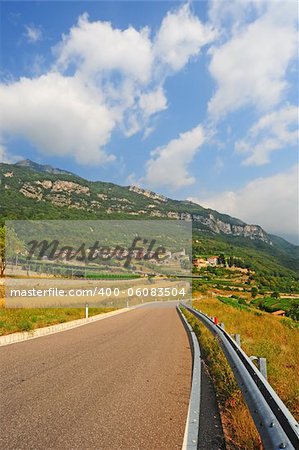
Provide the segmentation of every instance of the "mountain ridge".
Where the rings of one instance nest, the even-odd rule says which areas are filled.
[[[30,206],[35,201],[35,208],[39,202],[48,210],[49,216],[69,218],[83,217],[78,212],[83,211],[90,216],[103,218],[103,214],[112,218],[129,218],[140,217],[144,218],[179,219],[192,221],[198,231],[235,237],[242,237],[263,242],[271,246],[273,239],[280,248],[288,250],[297,247],[282,238],[268,233],[258,225],[246,223],[239,219],[202,206],[187,200],[175,200],[149,190],[134,186],[120,186],[114,183],[98,181],[89,181],[71,172],[46,165],[39,164],[28,159],[12,164],[0,163],[0,189],[3,189],[2,197],[5,205],[0,206],[6,217],[16,216],[19,218],[20,214],[12,213],[11,208],[7,208],[8,197],[14,197],[17,204],[26,202],[33,218],[37,216]]]
[[[62,169],[56,168],[48,164],[40,164],[33,161],[29,159],[25,159],[23,160],[17,161],[17,162],[13,164],[18,167],[26,167],[37,172],[56,174],[76,175],[73,173]]]
[[[266,233],[259,225],[250,225],[238,219],[201,206],[189,201],[173,200],[151,191],[134,186],[120,186],[113,183],[97,181],[89,181],[77,175],[69,173],[54,173],[34,163],[28,168],[28,161],[25,165],[0,163],[0,226],[4,225],[5,220],[54,220],[63,219],[67,220],[106,219],[178,219],[192,221],[194,234],[193,239],[197,236],[210,243],[208,247],[202,246],[209,252],[220,251],[221,247],[231,254],[243,247],[243,254],[252,259],[252,255],[259,251],[259,256],[263,262],[264,271],[268,271],[267,266],[272,260],[273,273],[286,273],[285,270],[296,271],[298,260],[298,247],[286,241],[282,238]]]
[[[176,219],[192,221],[200,229],[220,233],[247,237],[251,239],[259,239],[271,245],[271,241],[267,233],[258,225],[250,225],[238,219],[198,205],[191,202],[174,200],[151,191],[134,186],[121,186],[111,183],[96,181],[89,181],[69,172],[25,160],[13,165],[8,165],[1,164],[4,189],[8,191],[14,188],[20,194],[28,199],[33,199],[39,202],[49,202],[56,207],[65,207],[69,209],[82,209],[94,214],[106,212],[106,214],[133,217]],[[35,175],[30,177],[26,176],[26,170],[39,175],[37,180]],[[12,183],[16,170],[24,172],[16,173],[18,183]]]

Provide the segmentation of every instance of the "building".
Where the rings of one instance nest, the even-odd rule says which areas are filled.
[[[198,269],[202,268],[203,267],[207,267],[208,263],[204,258],[194,258],[192,261],[193,267],[197,268]]]
[[[278,310],[273,312],[272,311],[272,315],[283,317],[285,316],[285,311],[283,310]]]
[[[210,266],[216,266],[218,263],[218,256],[211,256],[207,258],[207,261]]]

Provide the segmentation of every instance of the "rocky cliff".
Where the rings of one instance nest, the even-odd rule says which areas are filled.
[[[111,183],[91,182],[69,173],[49,171],[35,163],[14,165],[0,164],[0,191],[2,207],[7,218],[23,218],[22,210],[30,211],[30,218],[43,217],[43,211],[48,211],[44,215],[48,218],[77,218],[79,214],[75,210],[84,213],[86,218],[102,218],[108,215],[112,218],[152,218],[179,219],[193,222],[194,226],[198,229],[209,233],[243,237],[254,240],[258,240],[271,245],[271,240],[265,231],[258,225],[249,225],[238,219],[202,207],[191,202],[173,200],[151,191],[134,186],[123,187]]]

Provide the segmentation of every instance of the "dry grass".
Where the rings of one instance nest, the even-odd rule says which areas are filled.
[[[298,396],[298,385],[297,368],[299,364],[299,334],[297,329],[288,327],[288,322],[265,313],[239,310],[231,306],[223,304],[215,298],[203,298],[199,295],[194,296],[193,306],[212,316],[217,316],[220,321],[225,323],[226,330],[230,333],[237,333],[241,334],[242,347],[248,355],[267,357],[268,367],[268,380],[287,406],[297,419],[299,415]],[[228,450],[244,449],[253,450],[262,448],[259,436],[249,412],[236,383],[232,372],[216,339],[207,328],[192,316],[187,314],[199,338],[203,355],[208,365],[216,390]]]
[[[297,418],[299,418],[299,406],[298,402],[299,394],[298,378],[299,356],[299,334],[298,330],[287,325],[291,322],[287,319],[282,319],[266,313],[251,311],[243,311],[222,303],[216,299],[199,299],[195,297],[193,305],[209,315],[218,317],[220,321],[225,323],[226,329],[229,333],[239,333],[241,336],[242,347],[248,355],[254,355],[267,358],[268,372],[268,380],[286,405]]]
[[[44,309],[40,308],[8,309],[4,307],[0,309],[0,335],[5,335],[16,332],[23,331],[30,331],[39,328],[74,320],[85,318],[85,308],[50,308]],[[89,308],[89,316],[100,314],[115,310],[115,308]]]
[[[188,312],[184,311],[184,313],[191,324],[197,335],[199,340],[202,354],[207,364],[214,383],[219,407],[220,411],[222,424],[226,441],[227,450],[256,450],[261,448],[260,440],[259,436],[247,407],[242,398],[242,396],[226,358],[216,339],[206,327],[197,320]]]
[[[30,331],[38,328],[74,320],[80,319],[85,317],[85,308],[30,308],[10,309],[5,307],[4,292],[3,286],[0,286],[0,335],[5,335],[16,332],[23,331]],[[91,316],[115,310],[117,308],[108,308],[105,307],[101,308],[89,308],[89,315]]]

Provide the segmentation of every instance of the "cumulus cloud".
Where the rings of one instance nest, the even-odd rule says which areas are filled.
[[[28,42],[33,43],[35,43],[41,40],[42,38],[42,31],[40,28],[33,25],[25,25],[25,30],[24,34]]]
[[[191,162],[203,143],[205,138],[203,128],[199,125],[191,130],[180,134],[178,138],[171,141],[166,145],[155,149],[151,154],[151,158],[147,163],[147,171],[146,176],[141,182],[151,187],[156,187],[165,186],[173,190],[174,190],[191,185],[195,182],[195,178],[189,174],[188,167]]]
[[[122,30],[112,27],[111,23],[98,21],[90,22],[86,13],[79,17],[78,23],[72,27],[68,35],[64,35],[62,41],[56,48],[57,62],[57,66],[64,70],[68,68],[71,64],[75,64],[83,75],[88,78],[99,74],[103,74],[115,70],[124,74],[141,82],[147,82],[150,78],[153,58],[148,27],[139,31],[130,26],[129,28]]]
[[[288,170],[271,176],[254,179],[239,190],[235,191],[228,191],[201,198],[191,198],[191,200],[205,207],[211,208],[223,213],[226,213],[239,218],[248,223],[255,223],[260,225],[269,232],[280,235],[292,237],[298,239],[298,166],[296,165]]]
[[[113,116],[109,110],[101,102],[101,98],[97,93],[86,88],[75,78],[63,76],[57,73],[50,73],[35,79],[22,78],[17,82],[7,85],[0,85],[0,102],[5,112],[2,116],[0,131],[10,135],[20,135],[30,141],[42,152],[49,155],[66,156],[73,156],[78,163],[104,163],[113,159],[113,155],[106,155],[102,148],[108,142],[115,123]]]
[[[266,115],[262,116],[257,123],[252,126],[249,131],[246,138],[236,142],[235,147],[236,152],[245,155],[246,157],[242,164],[247,165],[262,165],[269,162],[272,152],[280,150],[289,147],[298,148],[298,107],[289,105],[285,107]]]
[[[174,71],[181,70],[192,56],[198,55],[202,47],[213,40],[216,36],[215,32],[211,26],[203,24],[197,17],[192,14],[188,3],[179,10],[175,12],[169,12],[164,19],[160,28],[157,34],[154,46],[154,52],[157,60],[162,62]]]
[[[215,94],[209,102],[209,112],[213,117],[218,118],[229,112],[248,105],[254,106],[261,110],[265,110],[272,107],[280,102],[287,87],[285,75],[290,63],[297,55],[297,32],[296,28],[297,18],[297,7],[296,2],[267,2],[266,10],[255,20],[249,24],[240,25],[228,40],[210,50],[211,55],[210,72],[217,84],[217,88]],[[261,9],[259,2],[254,3]],[[241,10],[238,14],[242,17]]]
[[[110,22],[91,21],[87,14],[80,15],[77,22],[53,49],[54,62],[50,71],[42,74],[37,72],[34,77],[0,84],[0,100],[5,114],[0,130],[2,136],[19,135],[31,142],[39,152],[52,155],[73,156],[79,164],[103,164],[114,159],[113,155],[107,155],[105,148],[115,130],[119,130],[126,136],[131,136],[141,130],[145,130],[144,136],[148,135],[148,131],[153,129],[151,117],[167,108],[167,100],[164,90],[164,84],[167,77],[182,69],[191,58],[198,55],[202,47],[214,37],[211,28],[204,26],[192,12],[189,5],[185,5],[167,14],[155,36],[148,27],[138,30],[131,26],[125,29],[114,28]],[[26,27],[26,36],[32,43],[41,38],[41,30],[30,25]]]

